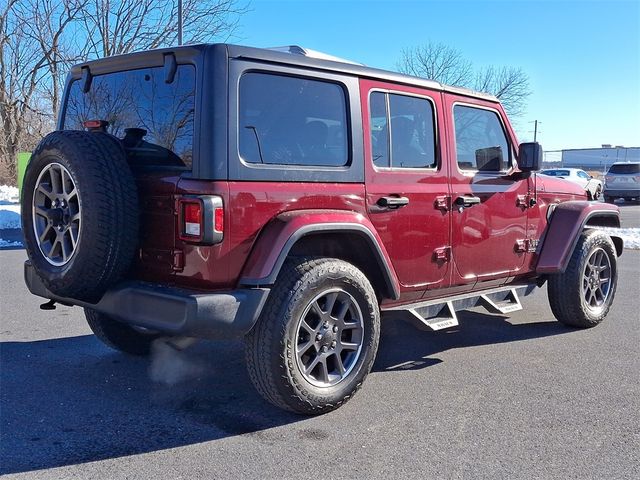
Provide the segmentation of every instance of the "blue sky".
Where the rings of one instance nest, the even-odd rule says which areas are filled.
[[[441,42],[458,49],[477,67],[492,65],[521,67],[529,77],[532,94],[529,98],[527,113],[513,123],[521,141],[532,140],[533,120],[541,121],[538,138],[546,150],[591,147],[609,144],[640,147],[640,0],[624,1],[571,1],[567,2],[537,1],[379,1],[281,1],[251,0],[251,11],[242,17],[237,43],[261,47],[295,44],[361,62],[370,66],[393,70],[403,48],[423,44],[429,41]]]

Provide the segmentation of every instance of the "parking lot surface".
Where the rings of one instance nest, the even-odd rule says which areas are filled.
[[[638,279],[640,275],[640,251],[626,251],[621,259],[619,287],[615,304],[605,322],[592,330],[573,330],[555,322],[547,304],[545,288],[522,300],[526,309],[506,317],[476,311],[460,314],[460,327],[441,332],[423,332],[401,322],[384,322],[379,357],[364,387],[354,399],[333,413],[313,418],[284,413],[261,400],[248,381],[241,342],[201,342],[176,357],[177,371],[170,372],[171,385],[150,379],[150,360],[133,358],[106,348],[91,335],[79,308],[58,307],[55,311],[39,311],[40,300],[27,293],[20,273],[24,250],[0,251],[2,294],[0,393],[0,472],[10,478],[315,478],[634,478],[640,478],[640,351]]]

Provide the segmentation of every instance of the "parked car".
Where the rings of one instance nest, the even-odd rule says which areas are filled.
[[[158,337],[245,338],[248,373],[258,392],[274,405],[303,414],[330,412],[354,396],[373,365],[379,341],[381,319],[401,318],[433,331],[458,325],[456,310],[480,306],[504,314],[523,308],[518,298],[547,283],[551,308],[558,321],[574,327],[593,327],[605,318],[614,299],[622,240],[593,227],[620,225],[617,206],[588,202],[582,187],[537,173],[543,152],[537,143],[520,144],[497,97],[421,79],[314,56],[299,47],[281,51],[217,44],[168,48],[91,61],[71,68],[56,131],[46,136],[34,152],[26,173],[21,209],[26,246],[25,281],[31,293],[50,300],[42,308],[53,309],[56,303],[83,307],[90,327],[103,343],[127,353],[145,355]]]
[[[612,203],[618,198],[624,198],[625,201],[630,200],[640,201],[640,162],[630,162],[626,163],[618,162],[611,165],[605,177],[604,197],[606,202]]]
[[[575,183],[581,186],[587,194],[590,200],[598,200],[601,196],[603,189],[603,185],[602,181],[593,177],[583,170],[575,168],[561,168],[559,169],[547,169],[540,172],[545,175],[564,179]]]

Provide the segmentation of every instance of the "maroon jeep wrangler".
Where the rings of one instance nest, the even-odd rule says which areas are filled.
[[[31,293],[51,300],[42,307],[53,308],[55,303],[83,306],[90,327],[104,343],[130,354],[146,354],[157,337],[245,338],[248,370],[257,390],[271,403],[294,412],[313,414],[335,409],[354,395],[371,369],[378,345],[381,317],[405,318],[433,331],[457,325],[456,310],[480,306],[504,314],[521,308],[519,297],[547,283],[552,312],[559,321],[575,327],[592,327],[604,319],[613,301],[617,279],[616,261],[623,248],[622,239],[604,234],[597,227],[620,227],[617,206],[587,201],[584,191],[571,183],[535,174],[542,160],[538,143],[519,143],[497,98],[417,78],[369,68],[295,47],[260,49],[217,44],[155,50],[84,63],[73,67],[67,83],[57,131],[46,136],[34,152],[26,174],[21,207],[28,259],[24,278]]]

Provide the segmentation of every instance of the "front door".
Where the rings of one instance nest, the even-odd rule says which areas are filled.
[[[513,145],[515,137],[511,131],[499,105],[487,101],[485,105],[471,104],[463,97],[445,94],[447,113],[450,117],[449,152],[451,156],[452,234],[453,261],[455,266],[452,281],[454,285],[465,285],[490,280],[505,280],[522,268],[525,258],[524,245],[528,204],[528,178],[514,170],[515,158]]]
[[[420,298],[426,289],[437,288],[449,285],[450,229],[450,212],[448,208],[447,166],[441,154],[441,135],[443,122],[440,92],[365,80],[360,80],[365,147],[366,194],[369,217],[376,228],[390,256],[401,285],[402,301]]]

